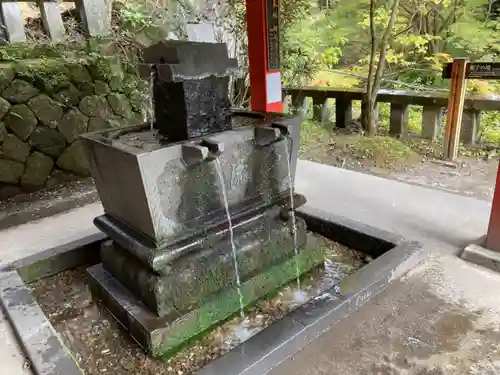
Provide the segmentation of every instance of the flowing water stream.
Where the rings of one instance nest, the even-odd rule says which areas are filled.
[[[284,143],[287,162],[288,172],[287,178],[290,197],[290,215],[292,227],[293,244],[295,253],[296,263],[296,271],[297,293],[297,299],[301,300],[306,296],[302,296],[301,289],[300,276],[299,257],[297,233],[296,218],[295,214],[294,199],[294,184],[292,180],[291,165],[291,155],[290,148],[288,144],[289,138],[286,138]]]
[[[225,209],[227,217],[229,234],[232,251],[233,261],[236,277],[236,281],[237,289],[239,297],[240,310],[240,314],[243,319],[245,318],[244,310],[243,297],[241,290],[241,281],[240,277],[236,251],[236,245],[234,239],[234,234],[227,196],[227,189],[220,161],[217,157],[215,160],[215,164],[220,183],[223,199]]]
[[[156,73],[154,69],[152,69],[150,73],[149,82],[149,104],[148,113],[150,128],[151,131],[155,130],[154,129],[155,116],[154,111],[154,87],[156,75]]]

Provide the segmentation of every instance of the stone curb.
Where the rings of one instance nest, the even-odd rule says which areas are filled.
[[[103,233],[98,233],[86,236],[79,239],[50,249],[44,250],[38,253],[14,262],[1,269],[0,272],[16,271],[25,283],[33,282],[42,278],[48,277],[68,269],[76,267],[85,264],[94,264],[99,262],[100,257],[99,253],[100,247],[100,243],[107,238]]]
[[[500,272],[500,253],[484,248],[476,244],[471,244],[465,248],[461,256],[462,259],[480,266],[487,268],[496,272]]]
[[[310,224],[308,218],[315,220],[317,224],[322,221],[323,233],[334,232],[352,238],[353,233],[357,231],[362,239],[386,244],[386,240],[396,240],[397,246],[393,243],[391,249],[354,274],[344,279],[355,291],[338,292],[334,289],[300,307],[222,357],[199,370],[195,375],[260,375],[265,374],[285,360],[302,349],[310,342],[385,289],[388,283],[393,280],[395,275],[399,277],[414,267],[416,263],[424,260],[424,254],[419,243],[405,241],[402,237],[342,218],[339,225],[336,221],[339,217],[328,213],[304,209],[298,214]]]
[[[79,375],[84,374],[65,347],[45,315],[31,295],[28,289],[16,271],[0,273],[0,301],[5,312],[25,353],[31,362],[31,367],[36,375]]]
[[[340,292],[332,290],[292,312],[224,356],[202,368],[196,375],[251,375],[264,374],[301,349],[314,339],[383,290],[389,282],[411,269],[424,253],[418,243],[405,241],[402,237],[319,210],[313,210],[306,207],[298,210],[298,215],[304,218],[312,231],[374,256],[375,260],[344,280]],[[99,244],[106,237],[101,234],[96,234],[40,253],[13,263],[0,272],[0,301],[27,355],[32,362],[32,368],[36,375],[81,375],[81,371],[61,341],[24,283],[33,281],[91,261],[99,256]]]

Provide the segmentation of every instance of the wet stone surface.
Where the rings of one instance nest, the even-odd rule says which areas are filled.
[[[393,282],[385,290],[339,324],[332,327],[303,349],[274,368],[269,375],[365,375],[369,374],[386,375],[495,375],[500,373],[500,324],[498,306],[500,302],[498,291],[500,284],[500,276],[487,270],[465,262],[454,256],[448,256],[436,259],[430,259],[399,280]]]
[[[247,310],[245,323],[239,315],[214,329],[173,356],[162,361],[149,358],[106,310],[102,303],[93,300],[87,285],[87,277],[84,268],[77,268],[40,281],[30,285],[31,290],[46,315],[84,371],[86,375],[106,374],[187,375],[202,367],[207,363],[223,355],[243,341],[282,317],[297,306],[297,290],[295,282],[281,289],[273,296],[259,302]],[[321,238],[321,242],[325,249],[325,268],[315,270],[305,276],[300,285],[310,299],[319,296],[325,288],[336,284],[344,276],[352,273],[370,261],[364,254],[347,248],[337,243]]]

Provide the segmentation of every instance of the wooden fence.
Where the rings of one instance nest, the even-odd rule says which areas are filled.
[[[17,43],[26,41],[26,34],[21,13],[20,2],[29,2],[38,4],[40,10],[44,28],[47,34],[52,41],[56,42],[64,40],[66,36],[66,32],[61,15],[60,0],[20,0],[16,1],[0,0],[0,38],[5,43]],[[110,28],[110,15],[106,0],[74,0],[70,1],[64,0],[66,2],[74,2],[83,23],[84,31],[90,36],[105,36],[109,34]]]
[[[377,103],[390,103],[390,112],[389,131],[392,136],[403,136],[407,131],[409,105],[423,106],[422,125],[422,137],[429,139],[435,139],[440,133],[444,111],[448,104],[448,93],[430,93],[390,90],[381,90],[378,96]],[[291,104],[298,112],[307,113],[307,98],[312,98],[313,106],[313,119],[323,122],[329,121],[330,107],[330,99],[335,99],[335,111],[336,127],[341,128],[346,127],[352,120],[352,101],[361,101],[363,92],[359,90],[339,90],[315,87],[305,87],[301,88],[285,88],[284,93],[286,100],[291,96]],[[463,143],[468,144],[475,143],[483,111],[500,111],[500,96],[468,95],[465,100],[460,138]]]

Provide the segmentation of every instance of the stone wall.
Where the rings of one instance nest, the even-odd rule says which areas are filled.
[[[29,60],[0,63],[0,200],[17,194],[24,191],[33,191],[44,187],[49,188],[76,178],[89,176],[87,159],[78,136],[83,133],[138,124],[142,123],[145,97],[145,83],[139,79],[134,72],[127,72],[110,58],[95,57],[72,60],[62,58]]]

